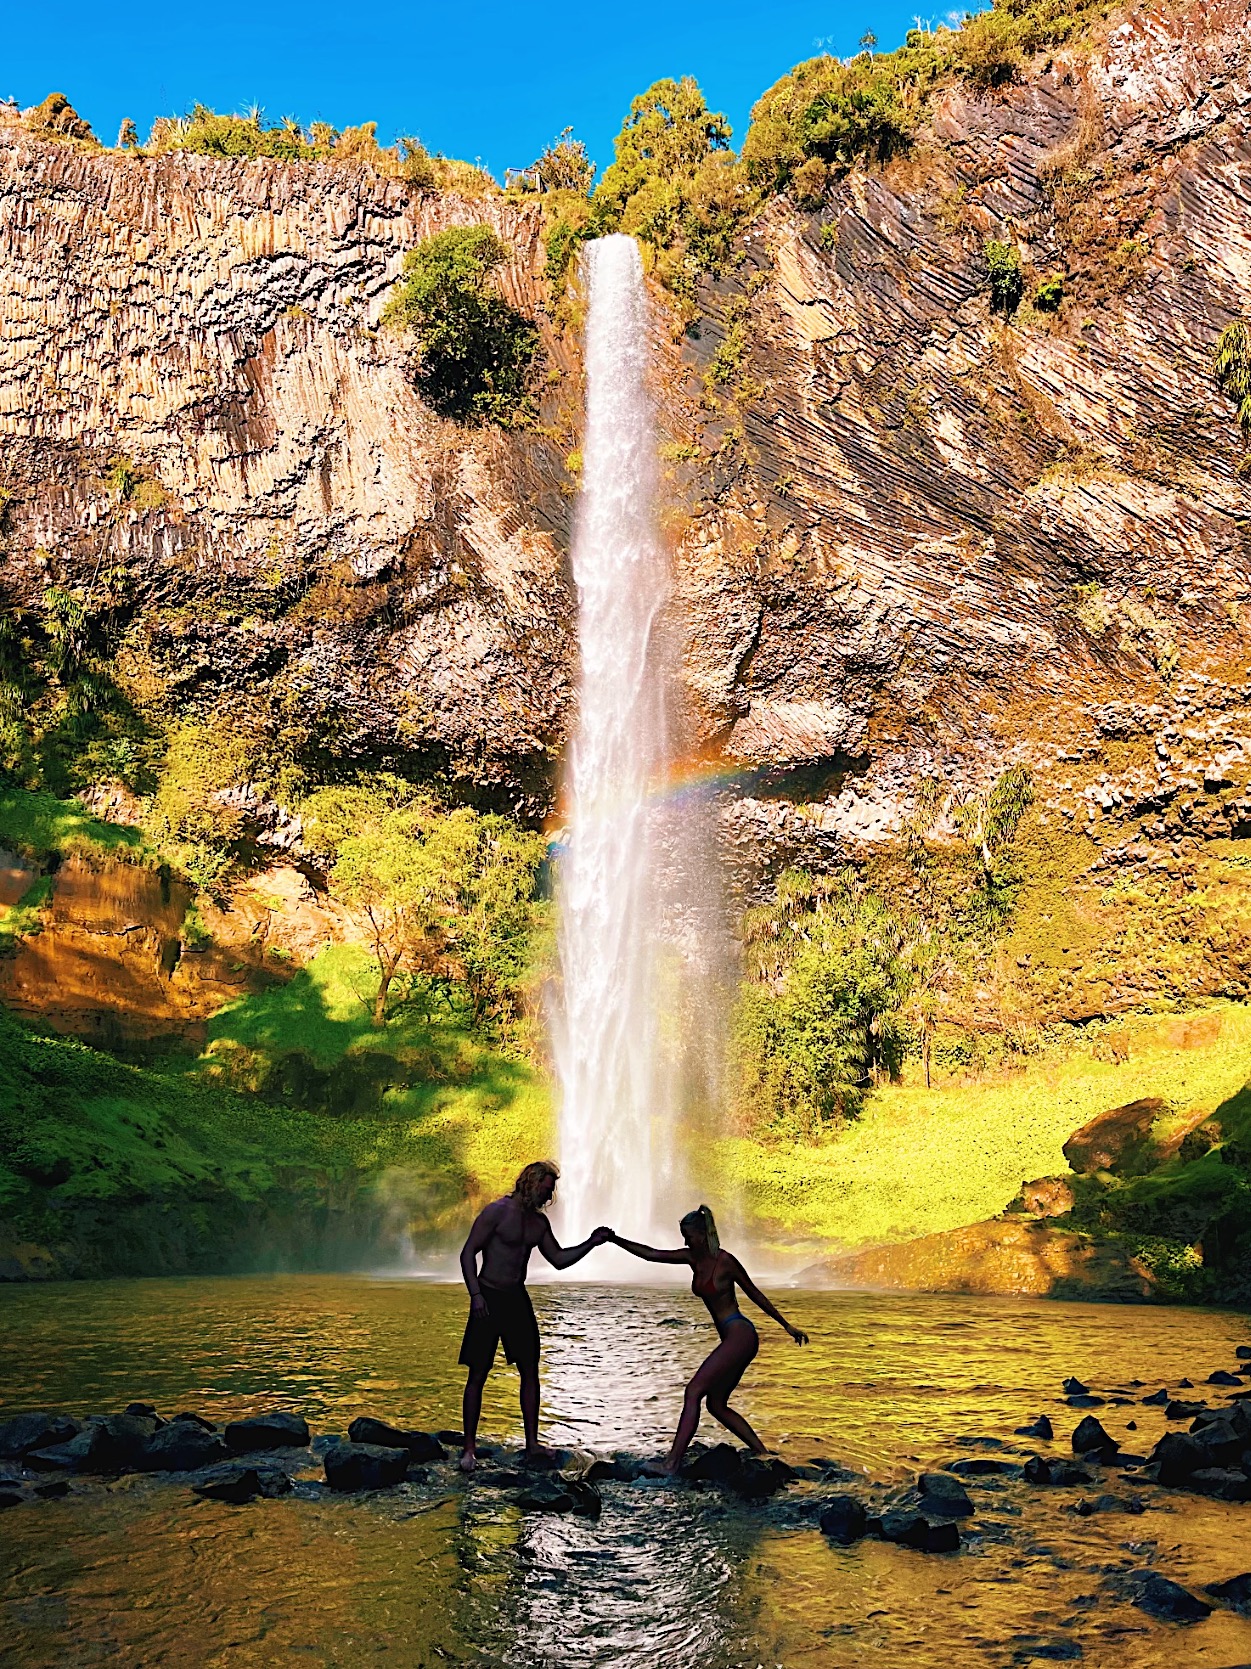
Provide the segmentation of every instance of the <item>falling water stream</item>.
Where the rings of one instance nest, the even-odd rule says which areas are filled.
[[[653,1180],[669,1157],[658,1149],[671,1122],[657,1048],[657,838],[651,808],[671,751],[657,629],[669,592],[669,571],[656,520],[657,458],[654,422],[648,385],[648,306],[639,251],[634,239],[617,235],[594,241],[583,256],[590,287],[585,359],[587,391],[582,488],[573,547],[581,670],[579,711],[568,773],[569,833],[559,877],[562,1010],[555,1028],[557,1062],[563,1094],[561,1120],[562,1196],[565,1230],[578,1238],[602,1220],[640,1236],[653,1231]]]

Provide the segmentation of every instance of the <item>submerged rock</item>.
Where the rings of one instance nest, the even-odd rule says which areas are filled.
[[[768,1499],[787,1486],[793,1476],[792,1469],[784,1462],[775,1457],[749,1455],[744,1458],[738,1474],[727,1480],[729,1486],[741,1499],[758,1500]]]
[[[1088,1395],[1091,1388],[1075,1377],[1068,1377],[1062,1383],[1062,1391],[1067,1395]]]
[[[344,1492],[390,1488],[404,1481],[410,1460],[409,1452],[403,1448],[349,1442],[335,1446],[326,1453],[324,1460],[326,1480],[332,1490]]]
[[[275,1412],[270,1414],[250,1417],[227,1425],[224,1433],[226,1445],[232,1453],[238,1454],[284,1447],[307,1447],[310,1441],[308,1422],[301,1416],[285,1412]]]
[[[1242,1382],[1239,1376],[1226,1370],[1217,1370],[1207,1376],[1207,1383],[1220,1386],[1240,1386]]]
[[[414,1462],[433,1462],[446,1460],[448,1456],[438,1434],[396,1427],[375,1418],[362,1416],[354,1419],[347,1428],[349,1441],[405,1449]]]
[[[743,1453],[730,1444],[722,1442],[717,1444],[686,1461],[681,1468],[681,1476],[689,1480],[728,1483],[738,1478],[743,1466]]]
[[[1169,1392],[1163,1388],[1158,1391],[1141,1399],[1142,1404],[1150,1406],[1156,1405],[1165,1406],[1172,1400]]]
[[[1127,1579],[1132,1595],[1132,1603],[1147,1614],[1160,1620],[1183,1622],[1197,1621],[1210,1615],[1213,1607],[1180,1585],[1156,1571],[1131,1572]]]
[[[829,1539],[839,1545],[847,1546],[866,1536],[868,1529],[868,1519],[863,1504],[851,1495],[839,1495],[829,1500],[819,1519],[820,1529]]]
[[[1206,1585],[1204,1591],[1211,1596],[1237,1610],[1251,1614],[1251,1573],[1242,1573],[1229,1579]]]
[[[1048,1459],[1034,1454],[1027,1460],[1022,1471],[1023,1478],[1032,1484],[1050,1486],[1071,1486],[1091,1483],[1091,1474],[1083,1467],[1062,1459]]]
[[[963,1476],[1017,1476],[1022,1469],[1014,1463],[985,1457],[958,1458],[946,1468],[949,1472]]]
[[[1121,1513],[1140,1515],[1146,1510],[1146,1505],[1139,1496],[1121,1497],[1110,1494],[1103,1494],[1091,1500],[1079,1499],[1070,1509],[1075,1515],[1084,1517],[1106,1513]]]
[[[1165,1418],[1170,1421],[1193,1420],[1207,1409],[1207,1402],[1186,1401],[1174,1399],[1168,1402],[1165,1409]]]
[[[536,1479],[515,1499],[521,1510],[576,1514],[597,1519],[602,1511],[602,1499],[596,1487],[585,1479],[545,1476]]]
[[[948,1552],[957,1550],[961,1542],[960,1532],[956,1523],[949,1519],[933,1519],[918,1511],[899,1510],[887,1512],[879,1519],[871,1521],[870,1528],[874,1528],[883,1540],[928,1552]]]
[[[270,1468],[262,1471],[249,1467],[234,1466],[223,1468],[192,1486],[193,1492],[202,1498],[236,1504],[242,1504],[257,1498],[275,1498],[291,1491],[292,1483],[286,1473],[277,1468]]]
[[[1195,1471],[1185,1480],[1184,1487],[1191,1492],[1231,1502],[1242,1502],[1251,1501],[1251,1479],[1244,1471],[1222,1468],[1204,1467]]]

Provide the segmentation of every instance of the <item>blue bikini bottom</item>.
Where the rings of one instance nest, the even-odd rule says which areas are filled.
[[[728,1328],[736,1323],[741,1323],[751,1329],[754,1335],[756,1330],[749,1318],[736,1309],[726,1316],[715,1320],[715,1325],[723,1341],[726,1337]]]

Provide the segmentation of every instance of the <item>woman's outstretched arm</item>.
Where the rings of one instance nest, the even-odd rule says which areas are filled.
[[[613,1243],[635,1256],[646,1261],[674,1264],[689,1263],[691,1258],[690,1250],[685,1247],[673,1250],[656,1249],[643,1244],[626,1239],[614,1233],[610,1238]]]
[[[779,1323],[797,1344],[808,1344],[808,1335],[790,1324],[768,1298],[754,1283],[738,1259],[731,1254],[727,1254],[730,1259],[735,1281],[750,1300],[764,1313]]]

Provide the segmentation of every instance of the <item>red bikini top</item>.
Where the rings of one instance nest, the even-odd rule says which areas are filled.
[[[693,1271],[692,1285],[691,1289],[693,1294],[707,1300],[717,1295],[718,1287],[716,1276],[721,1254],[719,1250],[713,1261],[711,1276],[709,1282],[705,1285],[700,1284],[697,1273]]]

